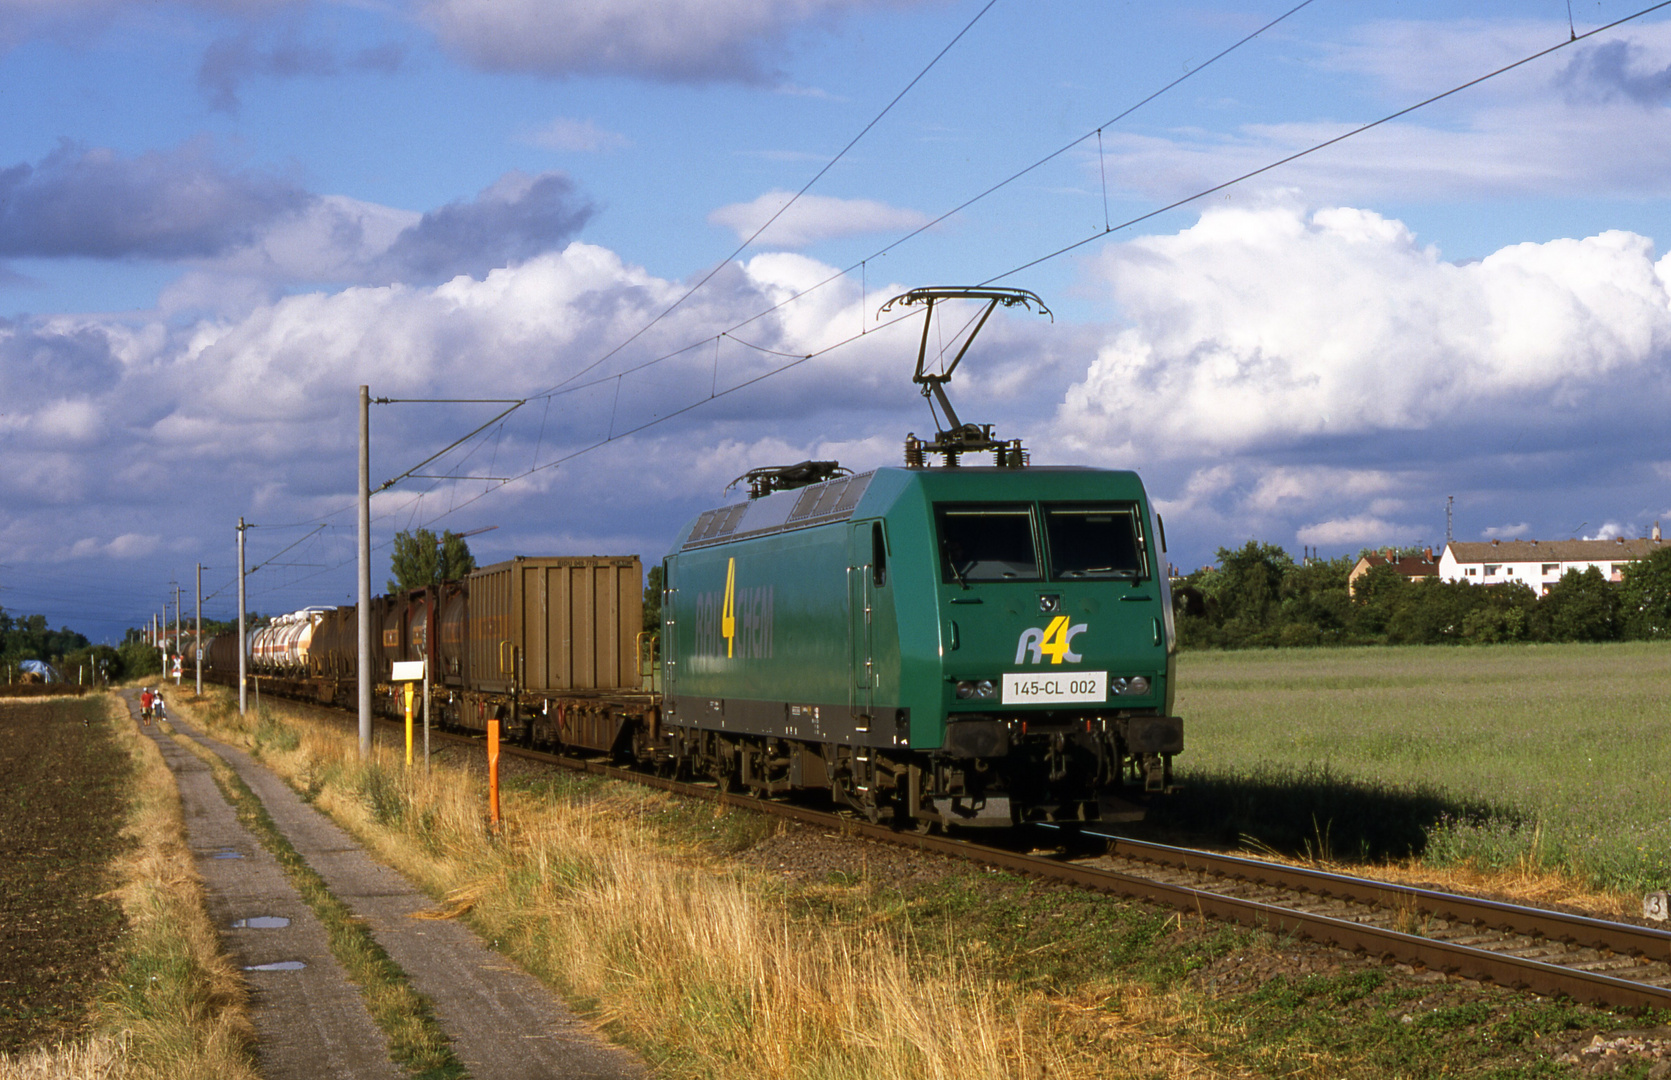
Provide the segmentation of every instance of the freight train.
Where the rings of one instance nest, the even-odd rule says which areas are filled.
[[[959,423],[942,389],[957,361],[933,374],[919,354],[917,380],[951,421],[930,441],[907,438],[905,466],[851,475],[831,461],[747,473],[750,498],[705,511],[681,529],[664,561],[659,635],[642,633],[641,567],[637,557],[522,558],[479,569],[462,580],[378,599],[373,603],[376,700],[392,714],[391,662],[424,659],[433,673],[432,704],[449,726],[476,731],[498,718],[510,739],[623,760],[666,774],[698,776],[767,796],[816,791],[870,819],[914,829],[1138,820],[1146,799],[1170,789],[1173,756],[1183,750],[1182,720],[1174,715],[1174,638],[1163,525],[1132,471],[1032,466],[1018,441],[996,441],[989,426]],[[271,690],[343,705],[355,698],[357,610],[299,611],[252,635],[251,664]],[[907,304],[969,298],[1007,304],[1038,301],[1020,290],[938,290],[905,294]],[[212,643],[211,670],[236,670],[238,643],[234,634]],[[991,465],[969,465],[967,456],[993,453]]]

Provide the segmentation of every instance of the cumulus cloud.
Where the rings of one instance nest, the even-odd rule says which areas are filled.
[[[1295,539],[1302,544],[1338,549],[1389,544],[1400,544],[1429,537],[1429,531],[1422,526],[1402,525],[1369,515],[1356,515],[1351,517],[1302,525],[1295,533]]]
[[[231,169],[215,161],[201,140],[125,159],[112,150],[85,147],[66,140],[37,164],[22,163],[0,170],[0,256],[135,258],[170,259],[217,254],[252,240],[264,227],[283,216],[304,209],[314,197],[290,181],[269,174]]]
[[[787,205],[788,209],[769,226],[756,242],[760,246],[799,249],[827,239],[881,232],[899,232],[920,228],[929,221],[927,215],[915,210],[894,207],[872,200],[803,195],[790,206],[794,192],[773,190],[747,203],[732,204],[713,211],[708,218],[709,223],[731,229],[739,239],[746,239]]]
[[[484,70],[527,72],[550,76],[586,74],[626,75],[675,82],[765,82],[775,78],[769,51],[782,45],[792,29],[810,22],[828,22],[852,10],[874,6],[888,0],[622,0],[605,4],[570,0],[427,0],[420,10],[444,45]]]
[[[1388,431],[1418,431],[1489,407],[1512,421],[1515,409],[1588,409],[1659,376],[1662,351],[1671,339],[1671,300],[1651,240],[1617,230],[1585,239],[1514,245],[1467,266],[1448,264],[1398,222],[1361,209],[1330,208],[1308,215],[1292,204],[1211,211],[1180,234],[1142,239],[1109,250],[1097,266],[1113,301],[1129,316],[1131,326],[1111,336],[1061,409],[1061,423],[1084,448],[1129,444],[1140,436],[1159,453],[1248,448],[1271,442]]]
[[[432,283],[460,274],[477,275],[566,245],[596,212],[564,173],[507,173],[475,196],[421,213],[334,195],[318,196],[269,175],[237,172],[218,166],[200,145],[126,160],[111,152],[64,145],[39,165],[0,170],[0,254],[52,257],[140,258],[184,265],[188,272],[163,291],[158,306],[167,313],[216,312],[238,316],[300,285],[386,284],[397,281]]]
[[[582,228],[596,210],[578,196],[574,183],[564,173],[550,172],[531,177],[513,170],[468,201],[457,201],[423,215],[421,219],[398,235],[378,264],[394,280],[437,280],[463,273],[475,276],[563,245]]]

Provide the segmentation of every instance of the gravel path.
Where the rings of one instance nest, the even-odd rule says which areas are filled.
[[[220,929],[224,949],[244,969],[251,993],[252,1018],[257,1032],[259,1068],[264,1080],[311,1080],[315,1078],[399,1078],[405,1074],[390,1060],[388,1042],[329,949],[326,931],[289,881],[276,860],[240,822],[214,782],[208,765],[152,724],[140,728],[157,743],[178,784],[189,844],[208,891],[209,914]],[[248,920],[284,919],[289,925],[265,929],[248,928]],[[138,723],[134,692],[121,694]]]
[[[477,1080],[532,1080],[561,1077],[576,1080],[636,1080],[648,1074],[634,1055],[608,1043],[542,984],[487,947],[466,926],[453,921],[412,918],[415,913],[434,911],[434,904],[396,871],[371,859],[353,838],[296,795],[283,781],[243,751],[208,738],[176,719],[170,724],[225,760],[261,800],[275,824],[336,898],[354,910],[420,993],[429,998],[456,1054]],[[299,1073],[280,1073],[267,1068],[267,1032],[261,1031],[263,1075],[273,1080],[282,1076],[389,1075],[375,1070],[332,1073],[316,1066]],[[245,947],[242,939],[275,931],[226,930],[229,948]],[[222,922],[223,927],[248,914],[288,914],[277,910],[254,911],[246,907]],[[260,860],[214,860],[216,871]],[[195,762],[196,758],[175,745],[176,752]],[[301,972],[260,973],[264,978]],[[207,769],[197,762],[212,790]]]

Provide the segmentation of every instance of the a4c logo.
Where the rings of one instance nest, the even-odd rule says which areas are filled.
[[[1023,630],[1018,640],[1018,647],[1014,663],[1019,664],[1025,662],[1036,664],[1042,663],[1043,656],[1049,655],[1051,664],[1061,664],[1064,660],[1074,664],[1083,660],[1082,656],[1071,651],[1072,638],[1088,629],[1088,624],[1070,624],[1068,616],[1057,616],[1044,628],[1028,628]]]

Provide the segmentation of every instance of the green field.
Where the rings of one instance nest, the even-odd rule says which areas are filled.
[[[1178,760],[1178,781],[1186,787],[1153,817],[1156,828],[1194,841],[1250,844],[1284,852],[1370,860],[1419,856],[1437,865],[1473,861],[1483,869],[1561,870],[1596,887],[1634,893],[1671,884],[1671,798],[1665,783],[1671,768],[1671,644],[1625,644],[1274,650],[1184,653],[1179,657],[1177,712],[1186,719],[1186,751]]]

